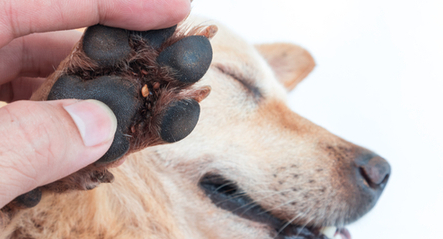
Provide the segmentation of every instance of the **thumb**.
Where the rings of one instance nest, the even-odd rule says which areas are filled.
[[[113,113],[105,104],[95,100],[80,101],[76,100],[60,100],[43,102],[25,101],[19,101],[0,108],[0,208],[17,196],[43,185],[50,183],[66,176],[98,160],[110,148],[117,125],[117,120]]]

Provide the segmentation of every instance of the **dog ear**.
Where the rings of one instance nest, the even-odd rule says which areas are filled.
[[[301,47],[293,44],[285,43],[276,43],[272,44],[267,44],[255,45],[256,48],[265,59],[274,71],[277,78],[285,87],[289,91],[293,89],[303,79],[311,72],[315,65],[315,62],[310,53]]]

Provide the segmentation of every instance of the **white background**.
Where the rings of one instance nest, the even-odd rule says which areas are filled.
[[[393,171],[388,186],[375,208],[361,220],[348,227],[354,239],[424,239],[443,238],[443,52],[443,1],[357,0],[266,0],[194,0],[192,12],[219,20],[253,43],[288,42],[297,43],[310,51],[317,62],[316,68],[297,88],[290,96],[290,104],[293,110],[341,137],[377,152],[390,161]]]

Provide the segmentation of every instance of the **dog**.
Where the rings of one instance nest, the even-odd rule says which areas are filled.
[[[218,32],[211,40],[213,55],[211,66],[196,87],[209,85],[212,89],[208,97],[200,102],[201,110],[199,121],[190,135],[178,142],[150,147],[126,156],[123,165],[110,169],[116,180],[111,184],[103,184],[90,191],[69,191],[61,194],[45,192],[38,206],[19,212],[0,233],[0,238],[103,238],[189,238],[234,239],[255,238],[259,239],[334,238],[351,239],[346,225],[359,219],[375,205],[389,178],[390,166],[383,158],[368,150],[341,139],[290,110],[287,104],[287,93],[311,72],[315,65],[313,58],[307,51],[296,45],[285,43],[266,44],[253,46],[219,23]],[[198,25],[208,20],[192,17],[185,24]]]

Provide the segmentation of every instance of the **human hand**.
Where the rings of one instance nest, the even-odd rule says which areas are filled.
[[[0,100],[12,103],[0,109],[0,209],[16,197],[37,187],[50,183],[66,176],[95,161],[103,155],[110,147],[116,127],[116,118],[107,106],[97,101],[64,100],[43,102],[26,101],[45,79],[39,77],[47,77],[68,54],[81,35],[78,31],[48,32],[53,31],[79,28],[100,23],[106,25],[134,30],[144,30],[164,28],[174,25],[186,17],[190,8],[190,0],[147,1],[135,0],[126,1],[120,0],[86,0],[68,1],[40,0],[31,2],[24,0],[0,1]]]

